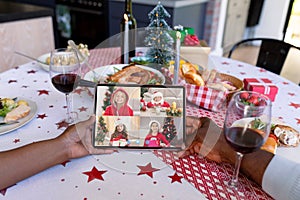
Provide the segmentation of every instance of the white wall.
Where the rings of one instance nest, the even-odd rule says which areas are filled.
[[[259,23],[254,29],[254,37],[268,37],[273,38],[282,39],[283,35],[283,30],[287,12],[288,8],[289,2],[288,0],[265,0],[262,10]],[[222,8],[220,12],[219,24],[217,36],[218,40],[214,49],[211,53],[217,55],[223,55],[222,41],[223,39],[224,25],[226,18],[226,9],[228,1],[224,0],[222,2]]]
[[[283,30],[285,22],[287,12],[289,4],[289,1],[285,0],[265,0],[262,10],[261,17],[259,23],[255,28],[255,37],[269,37],[273,38],[282,39],[283,37]]]

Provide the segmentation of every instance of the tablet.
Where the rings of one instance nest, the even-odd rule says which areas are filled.
[[[114,147],[132,149],[180,149],[184,148],[185,136],[185,88],[181,86],[151,85],[109,84],[97,84],[95,91],[95,104],[94,110],[96,118],[93,134],[93,146],[97,148]]]

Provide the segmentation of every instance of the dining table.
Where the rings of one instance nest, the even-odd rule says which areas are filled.
[[[160,150],[134,150],[118,149],[116,153],[101,155],[91,155],[76,159],[68,160],[58,165],[41,172],[0,191],[0,200],[33,199],[77,199],[82,200],[105,199],[197,199],[272,199],[260,186],[240,173],[239,178],[239,190],[230,189],[226,184],[230,179],[233,172],[234,166],[227,163],[217,163],[197,155],[191,155],[183,158],[179,158],[176,151]],[[65,95],[57,91],[51,83],[49,72],[41,67],[35,60],[0,73],[0,97],[7,97],[25,99],[34,102],[36,106],[32,117],[21,126],[6,130],[0,129],[0,151],[11,150],[35,142],[54,138],[60,135],[69,125],[64,119],[66,115]],[[240,79],[253,77],[270,79],[279,89],[272,107],[272,119],[285,123],[300,131],[300,87],[285,78],[255,66],[235,60],[215,55],[209,55],[208,68],[214,68],[220,72],[232,75]],[[94,111],[94,93],[93,88],[79,87],[72,91],[73,109],[78,121],[86,120]],[[121,63],[120,55],[121,51],[117,46],[112,48],[97,48],[90,50],[89,65],[84,69],[84,73],[103,66]],[[211,111],[187,102],[185,110],[186,116],[207,117],[213,120],[218,126],[222,127],[227,108],[217,111]],[[276,153],[294,161],[300,162],[300,146],[296,147],[278,147]]]

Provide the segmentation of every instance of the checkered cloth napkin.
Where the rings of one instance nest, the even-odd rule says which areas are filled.
[[[223,91],[221,91],[203,86],[198,86],[191,84],[188,83],[184,80],[179,77],[178,80],[178,84],[181,85],[185,86],[186,90],[186,96],[187,100],[196,105],[209,110],[215,111],[219,111],[226,102],[227,93]],[[162,68],[162,72],[165,76],[170,77],[173,82],[173,73],[172,73],[166,68]]]

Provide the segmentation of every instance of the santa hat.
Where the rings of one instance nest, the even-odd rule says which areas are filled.
[[[115,127],[119,125],[124,125],[123,120],[122,122],[121,118],[117,118],[115,121]]]
[[[156,97],[163,97],[163,94],[162,93],[157,91],[158,92],[154,92],[152,96],[152,100],[153,99]]]
[[[151,120],[149,123],[149,129],[151,129],[151,125],[154,123],[157,123],[158,125],[159,131],[161,127],[161,126],[159,122],[156,120]]]

